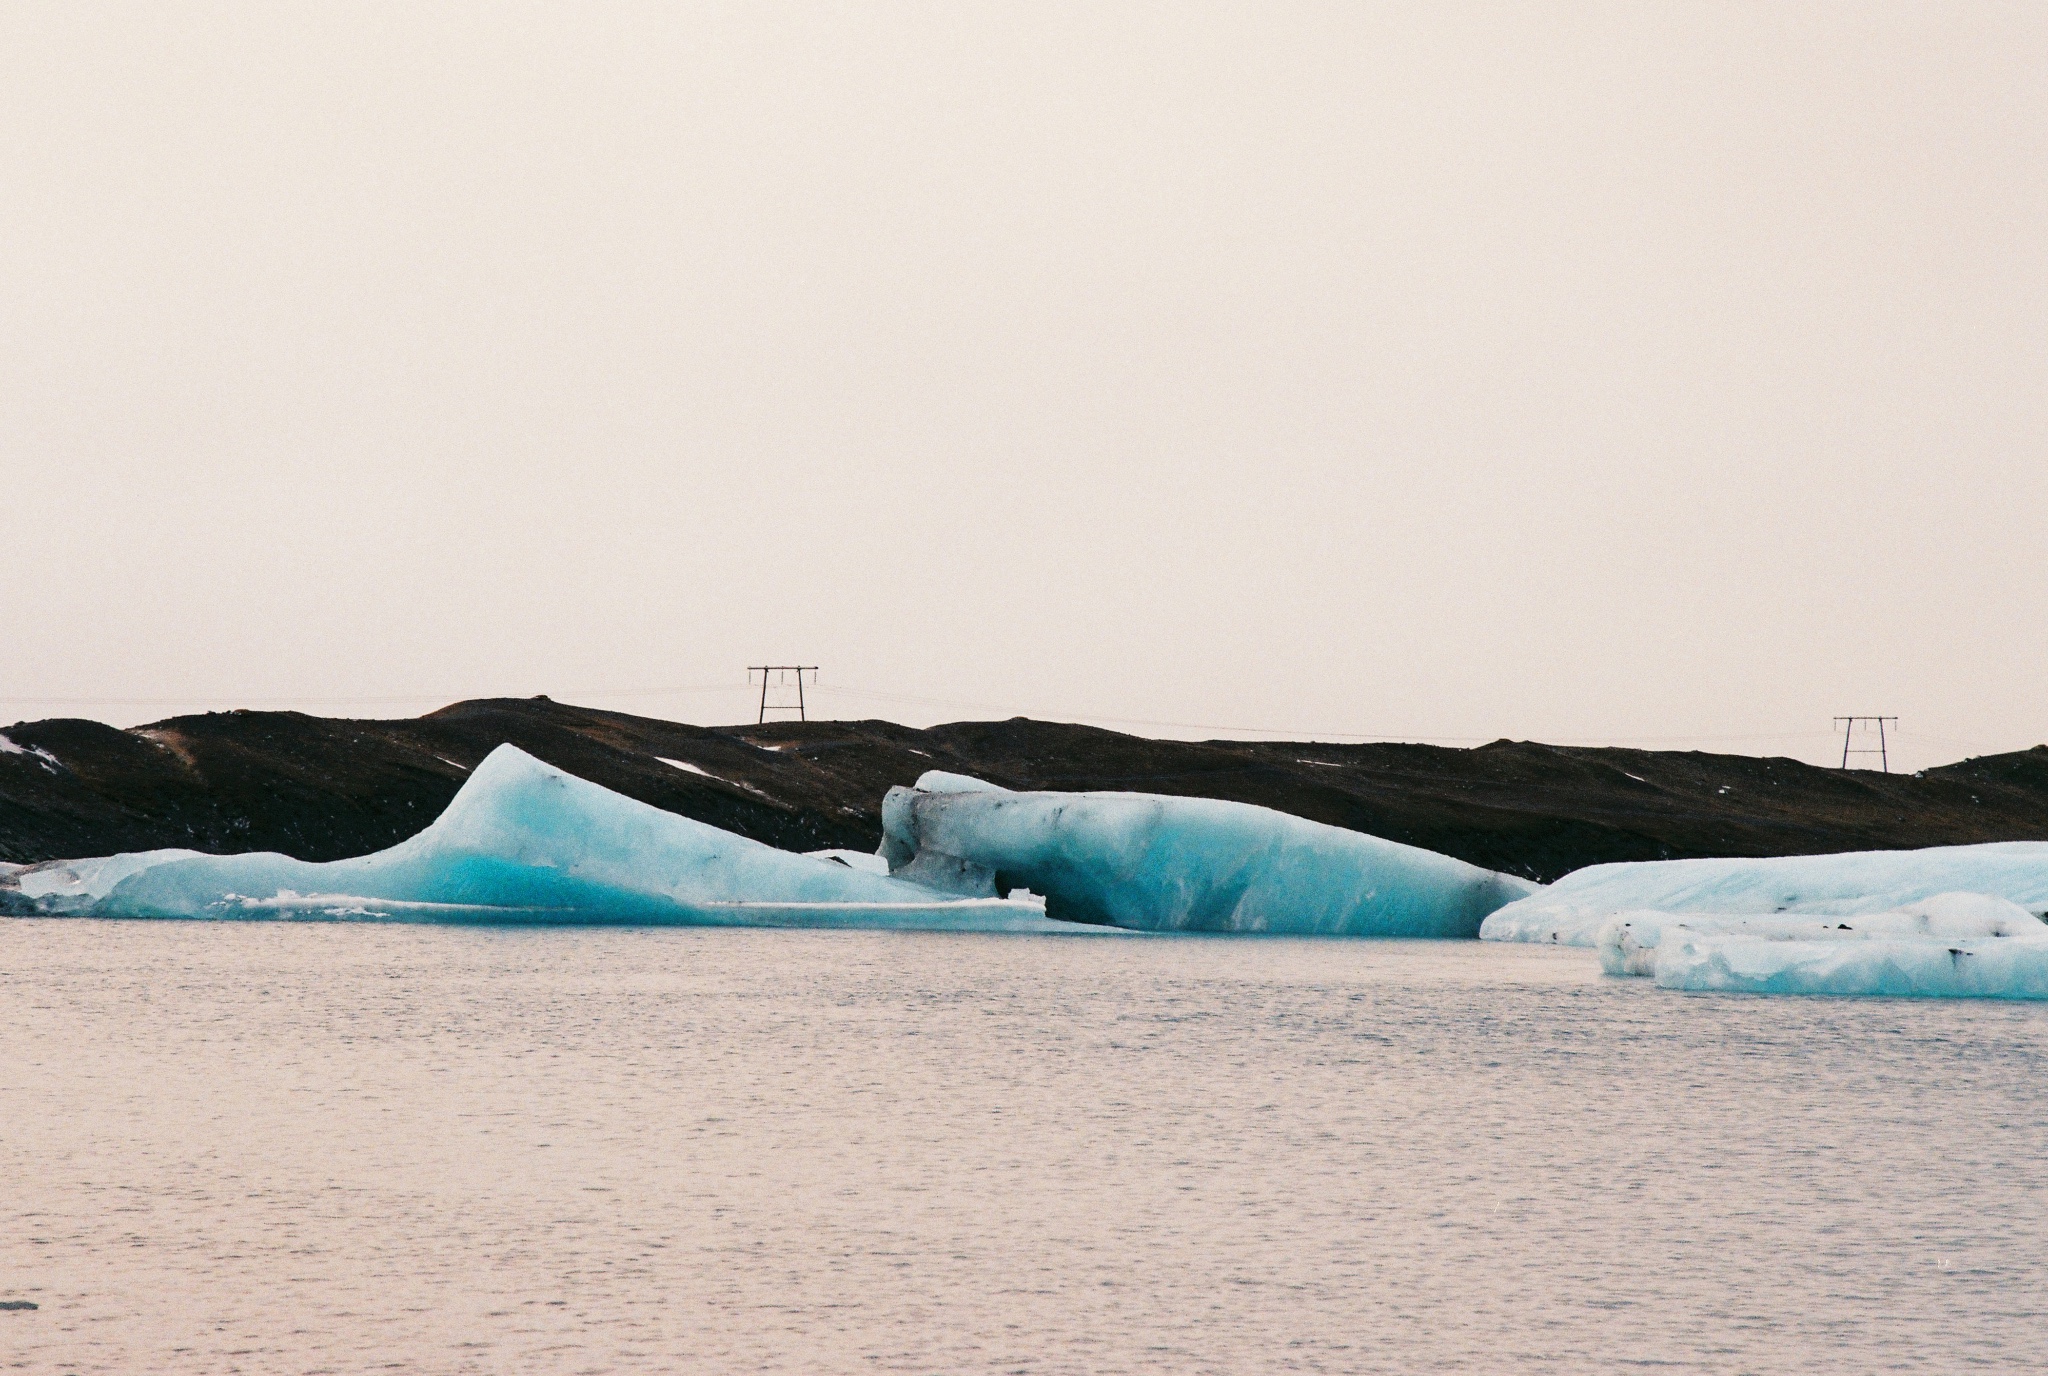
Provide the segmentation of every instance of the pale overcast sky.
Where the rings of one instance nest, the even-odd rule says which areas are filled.
[[[6,505],[0,720],[79,714],[127,724],[204,706],[296,704],[325,714],[406,715],[458,696],[532,693],[709,723],[747,715],[746,664],[795,658],[823,665],[818,706],[915,722],[1012,714],[1315,734],[1637,743],[1827,758],[1832,714],[1896,713],[1908,766],[2048,740],[2048,7],[2041,4],[581,4],[272,4],[10,4],[0,11],[0,466]]]

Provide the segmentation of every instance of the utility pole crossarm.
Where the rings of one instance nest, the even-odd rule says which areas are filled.
[[[1895,716],[1855,715],[1833,717],[1835,725],[1843,731],[1844,741],[1841,769],[1849,768],[1849,757],[1853,754],[1877,754],[1880,758],[1881,772],[1889,773],[1886,724],[1896,725],[1899,719]],[[1858,723],[1874,723],[1877,736],[1877,744],[1873,747],[1852,748],[1853,735]]]
[[[807,721],[807,714],[804,693],[804,674],[809,673],[814,686],[819,665],[762,665],[748,667],[750,685],[754,674],[761,674],[761,692],[757,724],[765,724],[768,711],[795,712],[797,721]],[[795,700],[791,702],[784,693],[782,701],[771,703],[768,696],[771,684],[785,688],[791,686],[790,676],[794,675]]]

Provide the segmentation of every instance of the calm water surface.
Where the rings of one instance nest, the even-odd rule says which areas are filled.
[[[391,927],[15,921],[0,923],[0,1293],[40,1309],[0,1314],[0,1367],[39,1372],[795,1372],[2030,1371],[2048,1364],[2048,1006],[1685,997],[1598,976],[1589,953],[1485,945],[1210,939],[1080,939],[698,930],[498,931]]]

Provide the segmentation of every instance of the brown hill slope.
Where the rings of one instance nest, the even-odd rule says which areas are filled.
[[[127,731],[81,720],[48,720],[6,728],[15,750],[0,751],[0,858],[17,862],[170,846],[216,851],[275,850],[314,860],[379,850],[420,829],[448,803],[470,769],[501,741],[644,802],[792,849],[876,846],[882,793],[932,767],[971,774],[1013,787],[1135,790],[1248,801],[1546,880],[1597,861],[1712,855],[1773,855],[2048,837],[2048,746],[1904,776],[1820,769],[1786,759],[1566,747],[1503,741],[1471,750],[1427,746],[1155,741],[1082,726],[1019,719],[915,729],[877,721],[706,728],[569,706],[542,699],[465,701],[413,720],[348,721],[285,713],[235,712],[182,717]]]

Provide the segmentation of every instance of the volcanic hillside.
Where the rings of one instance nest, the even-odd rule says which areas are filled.
[[[883,793],[937,767],[1020,788],[1132,790],[1239,800],[1398,840],[1544,881],[1593,862],[1717,855],[1770,855],[2048,838],[2048,747],[1972,760],[1911,776],[1822,769],[1785,759],[1496,742],[1483,747],[1155,741],[1082,726],[1018,719],[914,729],[879,721],[791,723],[709,729],[534,699],[463,701],[417,719],[352,721],[249,710],[181,717],[130,730],[66,718],[15,725],[0,736],[0,859],[19,862],[175,846],[221,852],[272,850],[317,861],[379,850],[419,830],[449,802],[472,767],[502,741],[630,797],[788,849],[877,846]]]

